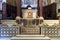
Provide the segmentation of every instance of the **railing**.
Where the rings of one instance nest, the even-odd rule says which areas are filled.
[[[52,27],[41,27],[41,34],[45,35],[46,36],[52,36],[53,37],[54,36],[59,37],[60,35],[60,27],[56,26],[57,27],[50,26]]]
[[[19,34],[19,27],[17,26],[13,27],[15,26],[7,27],[9,26],[0,26],[0,35],[1,37],[5,36],[8,37],[15,36]]]

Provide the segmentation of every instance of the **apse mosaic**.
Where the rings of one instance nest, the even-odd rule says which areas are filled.
[[[37,7],[37,6],[38,2],[37,4],[38,0],[32,0],[34,1],[30,0],[22,0],[22,7],[27,7],[29,5],[32,7]]]

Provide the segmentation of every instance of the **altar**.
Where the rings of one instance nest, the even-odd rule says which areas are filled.
[[[16,37],[12,37],[11,40],[50,40],[50,38],[46,36],[42,35],[17,35]]]
[[[11,38],[11,40],[49,40],[51,39],[47,36],[42,35],[41,32],[41,27],[38,26],[42,23],[43,23],[44,18],[42,16],[38,16],[38,9],[37,8],[33,9],[33,8],[30,3],[28,6],[27,4],[27,8],[29,9],[22,9],[22,18],[19,16],[16,17],[16,23],[19,24],[19,30],[20,34],[16,35],[16,36]],[[36,5],[36,4],[35,3],[35,5]],[[20,25],[21,25],[21,26],[20,27]]]

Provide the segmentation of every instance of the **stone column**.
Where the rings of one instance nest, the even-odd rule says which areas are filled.
[[[42,15],[43,17],[43,0],[39,0],[39,1],[40,13],[39,11],[41,17]]]
[[[16,0],[17,8],[17,16],[20,16],[21,12],[21,0]]]
[[[40,18],[39,16],[40,21],[39,19],[39,24],[43,23],[44,18],[43,17],[43,0],[39,0],[39,5],[40,11],[39,9]],[[41,33],[41,26],[40,28],[40,35]]]
[[[51,4],[51,0],[47,0],[48,5]]]
[[[3,3],[2,8],[3,17],[5,18],[7,14],[5,13],[7,13],[6,8],[6,3]]]

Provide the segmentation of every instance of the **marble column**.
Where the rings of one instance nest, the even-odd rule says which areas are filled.
[[[40,9],[39,14],[40,12],[40,16],[43,16],[43,0],[39,0],[39,5]]]
[[[51,0],[47,0],[48,5],[51,4]]]
[[[21,0],[16,0],[17,8],[17,16],[20,16],[21,12]]]
[[[6,4],[5,2],[2,6],[3,14],[5,18],[7,14],[5,13],[7,13],[6,8]]]
[[[43,0],[39,0],[39,5],[40,9],[39,13],[40,11],[40,15],[39,20],[40,18],[39,23],[42,24],[44,20],[43,15]],[[41,27],[40,29],[40,35],[41,33]]]

